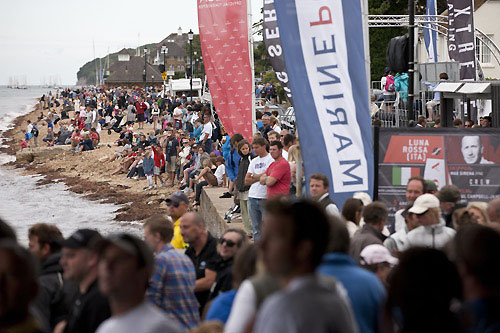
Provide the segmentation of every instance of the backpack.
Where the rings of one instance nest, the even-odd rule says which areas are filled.
[[[38,126],[33,126],[32,131],[31,129],[31,134],[32,132],[33,136],[38,137],[39,133],[39,131],[37,127]]]
[[[395,92],[395,81],[393,76],[391,75],[387,75],[386,78],[385,90],[388,92]]]

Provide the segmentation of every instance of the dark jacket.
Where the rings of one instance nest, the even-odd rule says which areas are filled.
[[[68,310],[72,301],[75,297],[77,292],[77,288],[75,284],[63,280],[63,270],[59,262],[62,253],[54,253],[41,262],[41,271],[38,279],[39,285],[39,292],[34,305],[41,318],[42,326],[50,328],[51,331],[58,322],[64,319],[68,313]]]
[[[367,246],[373,244],[378,244],[383,245],[383,241],[388,237],[385,236],[378,230],[370,224],[366,223],[363,227],[356,232],[351,240],[350,253],[351,257],[355,259],[358,264],[360,263],[360,254],[363,249]]]
[[[210,300],[216,297],[221,293],[233,289],[233,277],[232,272],[233,262],[233,258],[230,258],[224,261],[220,256],[216,262],[208,268],[217,272],[216,278],[214,284],[211,289],[211,294],[210,292],[209,300]]]
[[[251,154],[247,154],[249,155],[243,156],[241,157],[239,161],[238,171],[237,176],[235,183],[236,189],[240,192],[245,192],[249,190],[250,189],[250,185],[245,185],[245,177],[247,173],[250,162],[252,158]]]

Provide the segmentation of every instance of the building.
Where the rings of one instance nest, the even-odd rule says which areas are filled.
[[[119,86],[126,87],[143,86],[144,84],[157,86],[161,86],[163,83],[162,76],[157,67],[144,60],[144,57],[136,56],[131,55],[124,47],[118,54],[118,61],[112,64],[109,69],[110,75],[105,80],[105,85],[110,86]],[[146,82],[143,78],[146,73]]]
[[[182,28],[179,26],[178,32],[171,34],[157,44],[156,48],[152,50],[151,55],[154,57],[152,61],[153,65],[159,65],[164,64],[164,56],[162,52],[162,47],[165,46],[167,50],[165,57],[167,65],[167,71],[170,72],[169,75],[176,75],[174,73],[185,72],[187,63],[189,63],[189,58],[186,53],[185,46],[188,42],[188,34],[182,32]]]

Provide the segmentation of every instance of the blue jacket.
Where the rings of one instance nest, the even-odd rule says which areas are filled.
[[[200,142],[200,138],[202,130],[202,125],[199,126],[194,128],[193,134],[193,138],[194,137],[196,138],[196,142],[198,143]]]
[[[147,158],[146,156],[143,160],[143,168],[144,172],[146,175],[151,174],[153,174],[153,169],[155,165],[154,163],[154,159],[151,157]]]
[[[400,92],[400,96],[403,101],[406,102],[408,95],[408,74],[406,73],[403,73],[399,74],[394,77],[395,83],[395,91]]]
[[[379,320],[382,314],[382,309],[386,296],[386,291],[376,275],[358,266],[353,259],[349,255],[342,253],[328,253],[323,256],[322,264],[318,267],[318,273],[336,278],[342,283],[348,294],[360,331],[361,332],[374,332],[378,331]]]
[[[237,291],[233,289],[219,295],[213,300],[211,305],[207,313],[205,320],[207,321],[214,320],[218,320],[225,324],[228,320],[234,299]]]

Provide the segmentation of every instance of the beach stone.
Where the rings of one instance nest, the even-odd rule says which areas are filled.
[[[28,151],[20,151],[16,153],[16,163],[29,163],[33,162],[35,157],[34,154]]]

